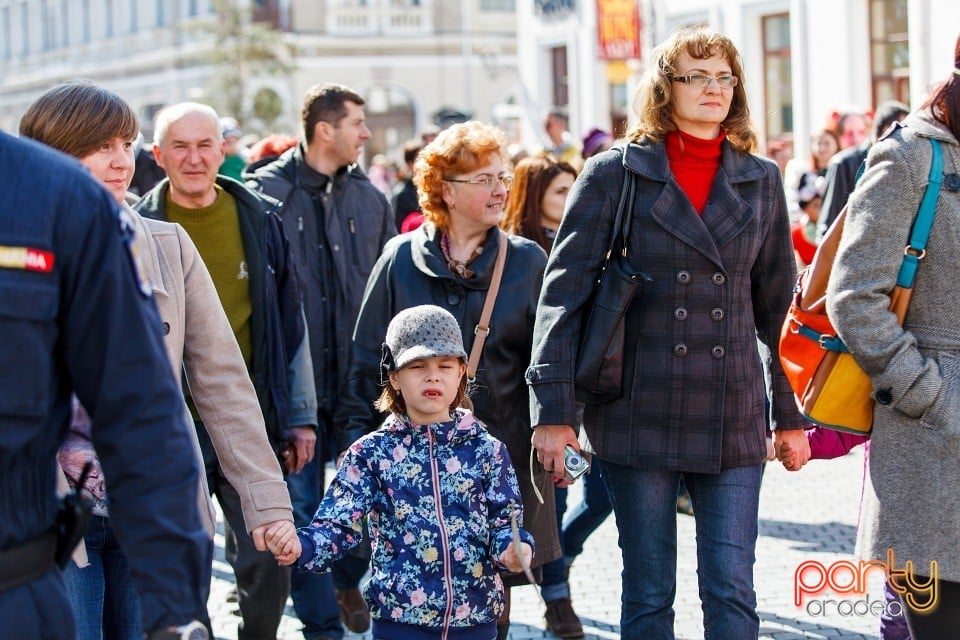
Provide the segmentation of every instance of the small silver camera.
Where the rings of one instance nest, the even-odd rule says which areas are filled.
[[[590,464],[585,457],[574,449],[571,445],[567,445],[564,450],[564,462],[565,472],[571,481],[578,479],[582,475],[590,469]]]

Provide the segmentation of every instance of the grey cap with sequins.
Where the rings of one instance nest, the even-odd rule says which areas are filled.
[[[387,330],[386,339],[393,361],[390,370],[397,370],[418,359],[442,356],[452,356],[466,359],[467,355],[463,345],[461,330],[454,316],[447,310],[434,305],[421,305],[403,310],[392,319]]]

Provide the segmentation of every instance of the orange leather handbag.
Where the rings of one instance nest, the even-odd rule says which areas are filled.
[[[847,211],[845,206],[819,245],[812,263],[799,275],[794,298],[781,331],[779,350],[780,362],[794,393],[798,407],[805,418],[823,427],[858,434],[867,434],[872,430],[874,401],[870,379],[860,368],[835,330],[826,310],[826,288],[839,244]],[[936,210],[936,203],[942,179],[942,154],[938,141],[931,139],[933,153],[928,184],[917,214],[896,283],[891,292],[891,308],[901,325],[906,315],[919,262],[923,257]]]

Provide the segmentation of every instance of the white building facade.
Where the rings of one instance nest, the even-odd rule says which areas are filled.
[[[831,112],[849,109],[872,109],[882,100],[897,99],[917,108],[930,87],[950,73],[954,45],[960,32],[960,15],[955,0],[636,0],[641,19],[639,59],[616,64],[598,58],[597,10],[608,0],[530,0],[518,3],[518,23],[523,25],[518,46],[523,97],[541,97],[525,102],[524,128],[529,143],[539,140],[541,115],[558,104],[551,104],[554,86],[569,86],[568,110],[571,130],[577,136],[594,126],[615,128],[624,109],[632,119],[632,92],[644,66],[644,56],[677,26],[703,20],[732,38],[742,54],[751,112],[763,143],[783,141],[794,146],[794,156],[807,155],[811,132],[823,127]],[[558,49],[566,50],[566,65],[559,65],[551,59]],[[567,70],[565,78],[556,69]]]
[[[367,157],[383,152],[397,157],[403,142],[441,115],[456,119],[466,115],[500,124],[514,137],[517,131],[519,86],[516,64],[516,17],[514,0],[0,0],[0,128],[15,133],[22,112],[41,92],[62,81],[84,77],[121,94],[137,110],[149,134],[153,116],[163,106],[190,99],[217,105],[217,77],[222,71],[215,62],[216,30],[223,2],[246,8],[280,34],[279,56],[291,69],[288,73],[252,74],[244,79],[246,100],[251,101],[258,90],[269,88],[282,102],[281,114],[268,129],[298,135],[302,98],[308,88],[323,81],[346,84],[367,99],[366,112],[374,136],[367,148]],[[247,119],[251,129],[263,129],[255,119]]]

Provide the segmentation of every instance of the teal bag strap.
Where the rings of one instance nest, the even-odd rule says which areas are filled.
[[[931,138],[932,152],[932,157],[929,175],[929,182],[925,191],[912,229],[902,264],[897,277],[897,286],[908,288],[912,287],[920,261],[925,255],[925,250],[936,212],[936,205],[942,180],[942,170],[943,164],[941,147],[938,141]]]

